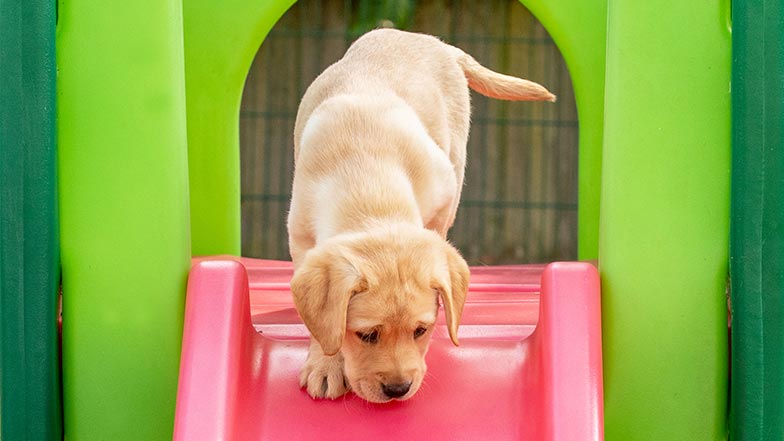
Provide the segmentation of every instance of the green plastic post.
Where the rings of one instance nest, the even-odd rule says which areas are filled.
[[[178,0],[141,0],[132,2],[60,1],[57,35],[58,67],[58,125],[63,291],[63,373],[65,438],[69,440],[164,440],[172,437],[180,351],[186,276],[190,265],[190,251],[184,69],[181,4]]]
[[[578,213],[578,259],[596,259],[598,255],[598,246],[602,145],[604,117],[606,20],[607,8],[606,0],[562,0],[558,1],[536,0],[521,0],[524,5],[542,22],[559,48],[569,69],[573,84],[579,120],[579,190]]]
[[[219,2],[208,0],[184,0],[184,22],[191,206],[191,219],[193,255],[240,254],[240,224],[239,110],[242,92],[249,68],[262,41],[277,20],[293,4],[293,0],[248,1],[244,0],[230,0]]]
[[[784,320],[784,229],[784,85],[781,80],[784,73],[784,9],[780,1],[762,0],[735,0],[733,4],[733,85],[732,90],[733,134],[732,219],[731,227],[732,361],[730,434],[732,440],[774,441],[784,439]]]
[[[56,202],[55,101],[55,70],[54,47],[55,11],[53,2],[38,0],[8,0],[0,8],[0,207],[0,359],[0,440],[60,440],[62,434],[57,334],[59,275],[59,246]]]
[[[727,374],[727,309],[725,292],[727,283],[730,171],[730,2],[676,2],[656,0],[641,2],[610,1],[608,9],[608,31],[600,248],[600,263],[603,280],[603,330],[606,440],[717,440],[726,438]]]

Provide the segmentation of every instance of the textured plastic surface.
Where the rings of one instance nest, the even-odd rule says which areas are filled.
[[[0,354],[0,440],[61,440],[60,396],[57,333],[57,297],[59,285],[59,250],[56,202],[55,101],[55,73],[54,46],[55,6],[53,2],[38,0],[8,0],[0,5],[0,208]]]
[[[452,347],[442,321],[434,336],[427,358],[429,367],[423,388],[409,401],[372,405],[350,394],[335,401],[313,400],[298,386],[298,372],[307,352],[307,333],[291,304],[288,282],[292,271],[289,263],[242,259],[243,264],[233,261],[197,261],[189,278],[175,433],[175,441],[284,439],[289,440],[339,439],[344,440],[393,439],[463,440],[603,440],[602,375],[599,282],[595,267],[584,263],[557,263],[544,267],[473,267],[472,284],[460,332],[461,347]],[[542,277],[541,304],[538,296],[540,273]],[[250,283],[243,265],[249,267]]]
[[[675,2],[658,0],[637,2],[613,2],[609,4],[600,251],[603,296],[606,427],[608,440],[715,440],[726,438],[727,376],[727,314],[726,295],[729,218],[730,131],[730,61],[729,2]]]
[[[732,361],[730,433],[733,440],[750,440],[771,441],[784,439],[784,311],[784,193],[784,85],[781,80],[784,75],[784,8],[780,1],[760,0],[735,0],[733,4],[733,168],[731,240]]]
[[[63,288],[63,371],[65,434],[67,440],[160,440],[172,437],[186,277],[190,264],[184,79],[181,6],[180,0],[143,0],[131,2],[60,2],[57,35],[58,67],[58,127]]]

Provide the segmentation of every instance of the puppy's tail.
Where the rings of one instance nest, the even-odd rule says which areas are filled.
[[[511,76],[501,74],[493,71],[481,65],[471,56],[461,51],[457,58],[458,63],[467,79],[469,87],[479,93],[491,98],[514,101],[546,101],[555,102],[557,97],[540,84],[530,81]]]

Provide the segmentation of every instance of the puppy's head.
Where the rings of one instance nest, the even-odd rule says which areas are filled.
[[[457,332],[468,286],[469,271],[466,263],[455,249],[436,234],[428,230],[400,227],[368,233],[349,235],[331,240],[309,251],[295,272],[291,284],[295,305],[307,327],[327,356],[342,352],[345,362],[345,376],[350,387],[357,395],[371,402],[383,402],[395,399],[405,400],[413,396],[421,385],[426,369],[424,358],[436,322],[439,300],[444,306],[448,332],[454,344],[458,345]]]

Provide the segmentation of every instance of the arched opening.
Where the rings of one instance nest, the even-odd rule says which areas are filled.
[[[292,133],[299,100],[310,82],[326,67],[341,57],[354,38],[377,26],[391,26],[411,31],[433,34],[473,55],[479,62],[495,70],[541,82],[558,95],[558,103],[510,103],[489,99],[472,92],[472,121],[465,186],[460,208],[449,238],[472,264],[528,263],[577,258],[578,124],[572,81],[561,54],[542,24],[519,2],[500,0],[481,2],[455,1],[375,1],[302,0],[296,3],[276,24],[257,53],[246,81],[240,113],[240,139],[242,211],[242,255],[288,260],[286,222],[293,166]]]

